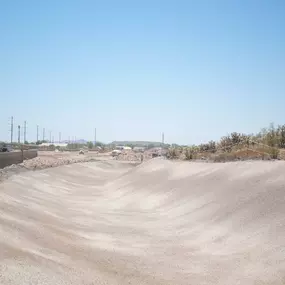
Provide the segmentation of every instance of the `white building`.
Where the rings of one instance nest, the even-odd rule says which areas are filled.
[[[132,148],[128,146],[116,146],[115,149],[118,150],[132,150]]]
[[[65,148],[66,148],[68,144],[66,143],[43,143],[38,146],[40,147],[48,147],[52,145],[56,147]]]

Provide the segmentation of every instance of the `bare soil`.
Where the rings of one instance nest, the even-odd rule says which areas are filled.
[[[107,158],[99,161],[72,164],[35,171],[27,171],[11,176],[0,184],[0,284],[10,285],[24,285],[35,284],[44,285],[83,284],[122,285],[127,284],[170,285],[217,285],[240,284],[246,285],[265,284],[282,285],[285,280],[285,175],[285,161],[263,161],[218,163],[205,163],[173,162],[161,159],[154,159],[136,166]],[[51,157],[47,154],[45,159],[60,159],[57,154]]]

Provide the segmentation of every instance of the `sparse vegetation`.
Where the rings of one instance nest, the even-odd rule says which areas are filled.
[[[91,141],[87,142],[87,145],[89,149],[93,149],[94,144],[92,143],[94,142]]]
[[[53,144],[52,144],[48,146],[48,149],[52,151],[56,150],[55,149],[55,145]]]
[[[210,141],[207,143],[201,144],[198,146],[194,145],[185,147],[181,147],[177,145],[173,145],[169,148],[167,157],[171,159],[183,159],[187,160],[198,159],[206,159],[214,161],[230,161],[235,160],[258,159],[268,160],[269,159],[285,159],[285,124],[275,127],[272,122],[268,128],[263,128],[258,134],[252,135],[243,134],[243,133],[234,132],[228,135],[224,136],[218,141]]]
[[[43,143],[47,143],[49,141],[45,140],[39,140],[35,143],[38,145],[42,144]]]
[[[179,158],[178,149],[176,148],[169,148],[167,157],[170,159],[175,159]]]
[[[197,155],[199,151],[199,147],[198,147],[194,145],[193,146],[185,148],[184,152],[185,156],[185,159],[188,160],[196,159],[197,157]]]

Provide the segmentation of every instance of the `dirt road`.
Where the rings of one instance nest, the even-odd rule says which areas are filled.
[[[285,283],[285,162],[245,162],[220,164],[173,162],[156,159],[137,166],[116,161],[101,161],[68,165],[37,171],[27,172],[12,176],[0,184],[0,284],[26,285],[31,284],[47,285],[82,284],[122,285],[126,284],[201,285],[205,284],[220,285],[238,284],[249,285],[269,284],[280,285]]]

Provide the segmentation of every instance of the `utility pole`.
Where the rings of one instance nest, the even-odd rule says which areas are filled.
[[[94,136],[94,146],[96,146],[96,141],[97,143],[96,136],[96,129],[95,127]]]
[[[39,126],[37,124],[37,135],[36,142],[40,141],[39,140]]]
[[[18,127],[18,142],[20,145],[20,136],[21,132],[20,134],[20,128],[21,128],[19,124]]]
[[[162,133],[162,145],[164,145],[164,133]]]
[[[61,132],[59,132],[59,144],[61,141]]]
[[[24,144],[26,141],[26,121],[24,121]]]
[[[54,136],[52,136],[52,143],[54,143]]]
[[[11,118],[11,131],[10,129],[11,133],[11,145],[13,142],[13,115]]]
[[[50,132],[50,136],[49,143],[51,143],[51,130]]]
[[[43,128],[43,142],[45,139],[45,128]]]

